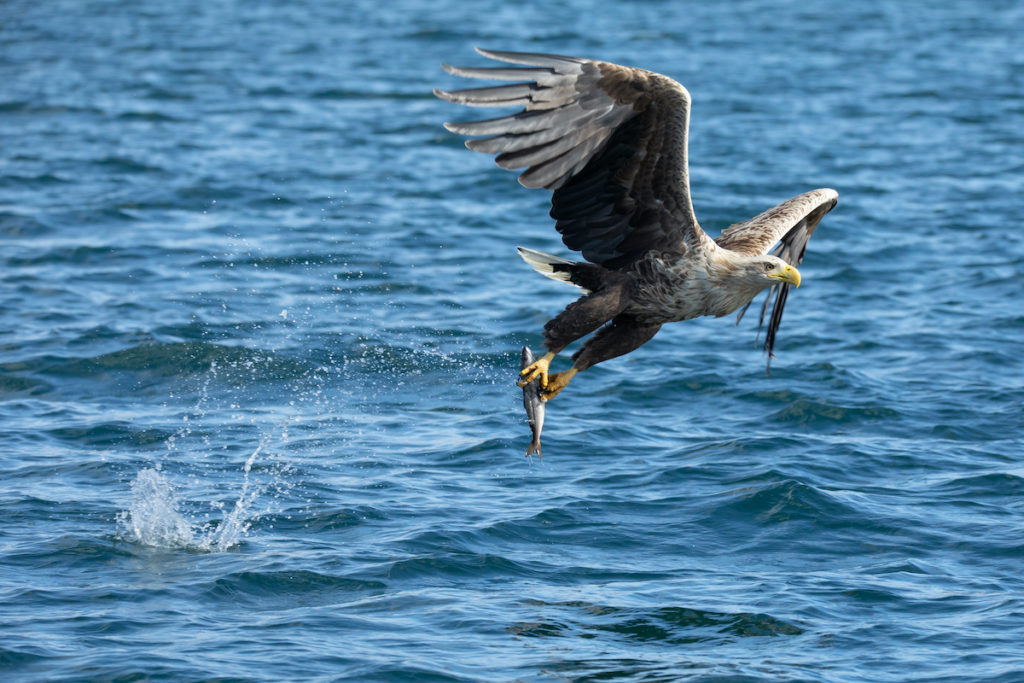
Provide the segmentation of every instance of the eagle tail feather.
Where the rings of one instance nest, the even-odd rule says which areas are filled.
[[[599,289],[604,279],[605,268],[592,264],[577,262],[523,247],[517,247],[518,253],[533,269],[551,279],[579,287],[588,293]]]

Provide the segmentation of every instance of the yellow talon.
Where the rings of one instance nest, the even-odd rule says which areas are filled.
[[[551,375],[545,391],[542,392],[540,397],[542,401],[548,401],[554,397],[566,387],[578,371],[574,366],[568,370]]]
[[[540,377],[541,387],[546,389],[548,385],[548,369],[551,361],[554,357],[554,354],[549,352],[532,364],[523,369],[520,374],[522,378],[518,383],[518,387],[523,387]]]

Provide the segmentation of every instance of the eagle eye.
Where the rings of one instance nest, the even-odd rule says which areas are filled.
[[[772,263],[766,263],[765,266],[765,270],[770,271],[774,269],[776,264]]]

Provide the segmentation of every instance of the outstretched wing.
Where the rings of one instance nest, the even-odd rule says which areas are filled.
[[[809,238],[824,216],[835,207],[839,196],[835,190],[824,188],[799,195],[749,220],[730,226],[715,241],[721,247],[750,255],[763,255],[778,242],[772,253],[793,266],[801,265]],[[766,333],[764,348],[768,354],[769,369],[777,331],[781,321],[790,285],[778,284],[771,287],[762,306],[759,323],[759,331],[764,324],[769,304],[775,296]],[[749,303],[739,314],[737,323],[748,309]]]
[[[443,65],[448,72],[463,77],[516,81],[512,84],[464,90],[433,92],[442,99],[472,106],[522,106],[521,112],[488,120],[444,124],[447,129],[458,134],[491,136],[467,141],[469,149],[495,155],[498,166],[510,169],[526,168],[518,179],[525,187],[553,189],[551,214],[566,246],[581,253],[586,260],[611,268],[623,267],[649,250],[684,251],[703,248],[710,242],[695,220],[689,191],[687,146],[690,100],[687,90],[670,78],[643,70],[598,61],[554,55],[478,50],[483,56],[524,67],[471,68]]]

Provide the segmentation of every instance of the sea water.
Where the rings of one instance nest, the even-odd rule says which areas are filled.
[[[1024,238],[1019,227],[1024,191],[1024,71],[1020,3],[542,2],[32,2],[13,0],[0,11],[0,676],[5,680],[227,680],[1016,681],[1024,678],[1024,470],[1022,460]],[[669,324],[644,348],[581,373],[547,409],[543,462],[523,457],[529,434],[514,378],[522,344],[540,349],[542,328],[577,292],[537,275],[514,253],[517,244],[565,256],[542,192],[528,191],[440,125],[481,114],[436,100],[430,89],[461,86],[439,63],[485,65],[472,46],[584,55],[649,68],[681,80],[692,93],[691,174],[697,216],[710,234],[815,187],[835,187],[841,200],[812,238],[766,374],[754,317]]]

